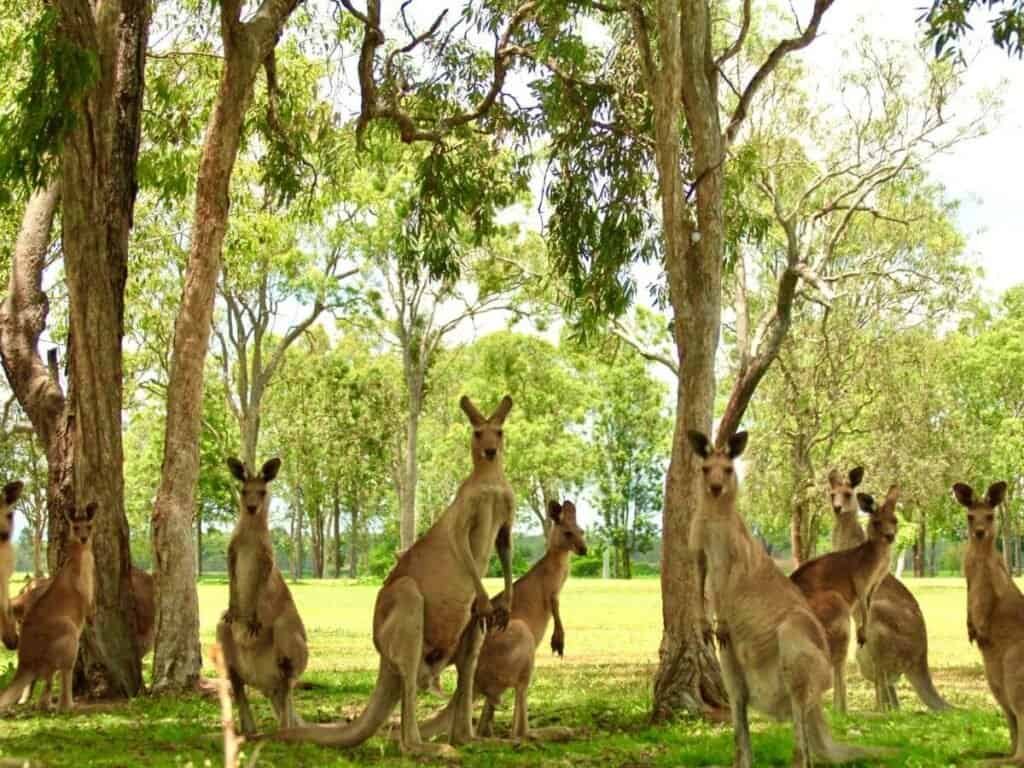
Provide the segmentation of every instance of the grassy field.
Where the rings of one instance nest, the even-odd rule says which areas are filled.
[[[530,700],[532,726],[561,725],[576,729],[579,737],[567,743],[481,744],[462,749],[461,764],[469,766],[694,766],[731,764],[732,728],[691,719],[656,729],[647,724],[651,682],[660,636],[659,581],[609,582],[579,579],[568,582],[561,603],[566,632],[566,659],[553,658],[542,644]],[[851,715],[844,717],[829,714],[836,734],[846,740],[893,747],[895,756],[879,764],[893,766],[969,765],[983,755],[1007,749],[1008,733],[984,682],[978,651],[967,644],[964,581],[956,578],[908,581],[924,609],[929,628],[930,656],[937,687],[959,709],[939,716],[925,712],[905,683],[900,689],[902,712],[885,718],[870,712],[874,696],[851,665],[849,676]],[[0,758],[28,758],[33,765],[198,766],[220,765],[219,717],[216,703],[197,696],[176,700],[142,698],[127,704],[86,703],[74,714],[39,716],[30,711],[15,711],[0,719]],[[374,683],[377,659],[368,633],[376,587],[333,581],[300,583],[292,588],[310,636],[311,660],[305,679],[314,685],[297,693],[297,707],[306,720],[327,721],[359,713]],[[357,749],[346,751],[268,743],[261,747],[259,765],[343,766],[356,765],[411,765],[391,742],[379,736]],[[788,765],[792,746],[791,727],[755,717],[753,740],[756,765]],[[200,590],[203,648],[212,641],[215,622],[228,601],[226,583],[203,583]],[[269,703],[255,693],[253,706],[261,728],[271,730],[274,722]],[[13,670],[14,655],[0,649],[0,670],[6,683]],[[437,708],[442,701],[425,693],[421,698],[423,714]],[[498,731],[506,728],[511,716],[511,700],[498,715]],[[451,670],[443,683],[449,691],[454,684]]]

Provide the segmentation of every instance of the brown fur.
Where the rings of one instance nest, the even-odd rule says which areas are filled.
[[[968,544],[964,559],[964,570],[967,582],[968,639],[977,643],[983,658],[986,677],[993,695],[1003,711],[1009,727],[1011,748],[1010,757],[993,761],[1000,766],[1007,763],[1024,764],[1024,650],[1024,597],[1012,579],[1003,556],[995,547],[996,532],[995,509],[1005,497],[1006,482],[992,484],[984,498],[978,498],[969,486],[960,483],[954,486],[955,498],[968,512]]]
[[[877,708],[881,710],[898,709],[899,703],[895,687],[899,677],[905,674],[923,704],[934,710],[944,710],[950,706],[935,689],[928,664],[928,640],[924,617],[916,598],[893,574],[886,574],[874,592],[868,612],[864,643],[857,646],[856,657],[861,674],[875,686]],[[829,476],[828,496],[835,518],[832,534],[832,549],[837,551],[855,548],[868,539],[858,520],[859,507],[853,490],[863,478],[863,470],[857,467],[845,479],[835,469]]]
[[[145,656],[153,649],[155,630],[155,614],[153,578],[151,574],[142,569],[132,566],[131,570],[132,588],[135,603],[137,642],[140,656]],[[51,582],[50,577],[38,577],[27,581],[11,601],[11,611],[20,629],[25,617],[33,604],[43,595]]]
[[[514,593],[511,575],[511,533],[514,511],[513,495],[503,470],[503,423],[513,402],[506,396],[490,418],[484,418],[466,396],[459,402],[474,429],[471,444],[473,469],[440,519],[401,556],[377,596],[373,620],[373,642],[381,656],[377,685],[363,714],[353,722],[294,729],[279,734],[283,739],[339,746],[355,746],[369,739],[384,723],[401,701],[400,746],[405,753],[452,754],[451,746],[423,744],[416,718],[416,694],[453,660],[458,670],[458,684],[452,700],[453,722],[448,736],[451,745],[474,739],[472,716],[472,684],[483,639],[483,623],[506,627]],[[506,587],[505,600],[491,602],[481,579],[496,546],[502,564]]]
[[[761,544],[754,540],[736,509],[737,483],[733,463],[746,446],[746,433],[738,433],[729,439],[727,449],[714,449],[705,435],[691,431],[688,436],[703,471],[703,496],[700,508],[693,514],[689,548],[700,553],[707,580],[717,621],[723,677],[728,691],[735,736],[735,767],[746,768],[753,766],[747,708],[752,707],[778,718],[794,720],[796,765],[810,767],[814,758],[831,762],[840,762],[868,756],[867,751],[833,742],[823,715],[820,696],[832,685],[826,634],[798,588],[778,569]]]
[[[583,532],[577,524],[575,505],[569,500],[562,504],[552,501],[549,507],[550,528],[546,553],[526,574],[514,583],[515,602],[508,627],[504,632],[488,632],[481,651],[474,679],[474,693],[486,698],[478,729],[481,736],[492,736],[494,711],[505,691],[511,688],[516,691],[512,735],[516,740],[525,738],[529,735],[527,693],[532,677],[535,653],[546,633],[549,621],[553,618],[555,626],[551,639],[551,650],[561,656],[564,652],[565,633],[560,614],[559,595],[569,573],[569,558],[571,551],[585,556],[586,548]],[[451,705],[421,727],[421,735],[426,739],[450,728]]]
[[[39,678],[45,682],[40,702],[41,707],[48,707],[54,674],[60,673],[62,687],[59,708],[63,713],[72,709],[72,672],[78,652],[80,636],[85,623],[95,616],[95,564],[92,549],[92,525],[97,505],[91,502],[82,512],[75,511],[69,518],[69,542],[66,549],[67,559],[58,571],[49,587],[26,615],[18,651],[18,668],[12,683],[0,696],[0,712],[18,701],[23,691]]]
[[[872,498],[865,494],[858,494],[859,505],[872,516],[869,539],[855,548],[830,553],[804,563],[790,577],[807,598],[808,602],[825,629],[828,638],[835,685],[834,705],[838,712],[846,712],[845,670],[849,641],[849,617],[853,616],[857,626],[859,643],[863,641],[870,603],[875,590],[888,571],[892,544],[898,525],[895,511],[898,489],[892,485],[882,506],[876,507]]]
[[[275,477],[280,466],[280,459],[273,459],[265,463],[259,474],[253,474],[236,459],[228,459],[228,466],[241,484],[239,496],[239,516],[228,549],[229,585],[229,606],[217,628],[217,636],[223,652],[235,699],[238,704],[242,731],[246,734],[255,733],[255,725],[245,690],[246,684],[255,687],[270,699],[280,727],[287,728],[301,723],[294,710],[293,688],[307,665],[308,653],[306,632],[289,590],[275,562],[268,521],[270,495],[267,486]]]
[[[10,651],[18,647],[18,632],[12,612],[9,595],[9,582],[14,570],[15,560],[13,533],[14,504],[20,496],[23,486],[22,481],[14,481],[5,485],[0,500],[0,639]]]

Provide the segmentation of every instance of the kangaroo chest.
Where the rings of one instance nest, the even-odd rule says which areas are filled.
[[[13,573],[14,567],[14,553],[13,548],[10,542],[6,542],[0,545],[0,585],[6,586]],[[7,595],[5,591],[4,595],[0,595],[0,600],[6,599]]]
[[[500,529],[504,526],[510,526],[512,522],[513,503],[511,490],[506,484],[495,483],[478,485],[467,498],[466,502],[474,513],[474,522],[469,533],[470,546],[480,575],[485,572],[492,554],[495,540]]]

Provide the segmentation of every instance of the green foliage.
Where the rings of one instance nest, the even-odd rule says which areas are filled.
[[[961,41],[973,27],[968,17],[973,13],[979,15],[985,10],[991,14],[986,21],[990,26],[993,44],[1006,51],[1008,55],[1020,57],[1024,56],[1024,0],[932,0],[918,20],[925,25],[925,39],[933,45],[936,56],[953,55],[962,59],[963,55],[960,46]]]
[[[8,204],[11,187],[34,188],[53,172],[65,137],[77,125],[78,103],[99,76],[99,67],[95,52],[80,48],[58,32],[59,12],[54,6],[39,7],[6,0],[0,7],[0,79],[11,98],[0,98],[0,181],[0,204]]]

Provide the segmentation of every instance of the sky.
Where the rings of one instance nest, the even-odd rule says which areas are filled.
[[[1024,281],[1024,191],[1019,184],[1024,167],[1024,61],[1012,58],[992,44],[987,35],[986,13],[972,15],[975,28],[965,52],[969,62],[963,90],[950,101],[951,112],[968,110],[980,90],[997,89],[1004,105],[987,135],[956,147],[954,151],[935,160],[931,169],[933,176],[944,185],[950,197],[960,201],[959,224],[968,241],[968,253],[985,272],[984,288],[990,298],[999,295],[1007,286]],[[923,0],[859,0],[836,3],[825,17],[819,38],[801,55],[809,65],[835,70],[845,48],[863,34],[908,42],[920,39],[920,28],[916,21]]]

